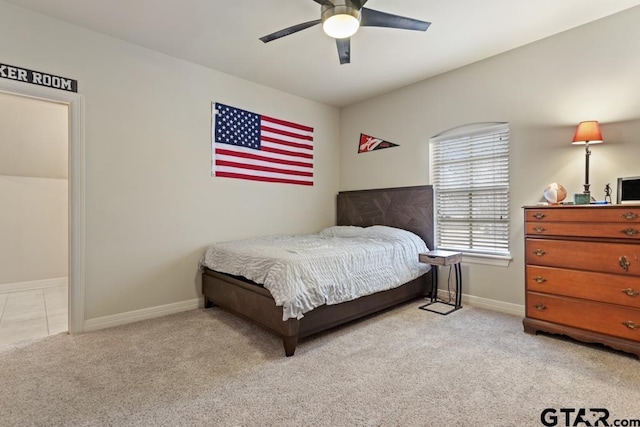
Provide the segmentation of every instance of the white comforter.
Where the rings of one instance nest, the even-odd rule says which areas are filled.
[[[282,235],[219,243],[208,247],[201,260],[200,264],[213,270],[233,275],[242,276],[262,285],[271,292],[276,304],[283,307],[283,320],[290,318],[302,318],[304,313],[324,304],[335,304],[396,287],[420,276],[429,270],[429,265],[418,263],[418,253],[428,251],[424,241],[412,232],[384,226],[360,227],[334,227],[327,228],[316,234],[300,235]]]

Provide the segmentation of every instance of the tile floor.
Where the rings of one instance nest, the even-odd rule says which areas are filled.
[[[68,330],[68,285],[5,293],[0,293],[0,346],[60,333]]]

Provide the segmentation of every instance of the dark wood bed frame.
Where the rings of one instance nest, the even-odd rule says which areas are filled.
[[[267,289],[244,281],[237,278],[205,268],[202,277],[202,286],[206,308],[217,306],[249,320],[265,328],[282,337],[286,356],[293,356],[299,339],[374,313],[413,299],[426,296],[432,291],[432,274],[428,273],[414,280],[396,288],[335,305],[324,305],[306,313],[303,318],[283,320],[282,307],[276,306],[273,298]],[[421,237],[430,249],[433,249],[433,186],[408,187],[340,192],[337,197],[337,225],[352,225],[359,226],[386,225],[411,231]]]

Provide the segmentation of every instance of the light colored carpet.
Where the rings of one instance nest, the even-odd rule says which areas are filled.
[[[0,352],[0,425],[17,426],[126,426],[130,425],[161,426],[196,425],[227,426],[540,426],[540,412],[545,408],[608,408],[612,419],[640,418],[640,362],[633,356],[546,335],[525,335],[518,317],[468,307],[446,316],[418,310],[419,300],[365,320],[301,341],[293,358],[285,358],[280,339],[220,309],[197,310],[82,335],[55,335],[35,342],[4,348]]]

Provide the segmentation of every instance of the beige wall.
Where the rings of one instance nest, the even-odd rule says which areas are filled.
[[[512,250],[515,261],[507,268],[465,265],[464,293],[522,305],[523,299],[522,205],[537,202],[545,185],[557,180],[572,193],[581,189],[584,160],[583,149],[568,144],[579,120],[600,119],[607,143],[593,148],[591,176],[596,197],[602,197],[602,186],[621,175],[638,175],[640,112],[639,83],[640,7],[629,11],[342,110],[315,103],[33,13],[0,1],[0,47],[3,62],[76,79],[86,104],[86,264],[85,319],[90,319],[189,300],[200,296],[196,264],[207,243],[270,233],[313,231],[333,223],[336,191],[428,183],[428,137],[464,123],[507,120],[512,126]],[[217,101],[315,127],[315,184],[312,188],[212,178],[210,174],[211,101]],[[400,147],[358,155],[356,146],[360,131],[398,143]]]
[[[86,151],[86,263],[85,318],[90,319],[199,298],[197,263],[206,245],[212,242],[271,233],[315,231],[334,222],[335,200],[339,179],[338,135],[339,111],[333,108],[252,83],[52,19],[0,2],[0,47],[2,62],[79,80],[79,92],[85,97]],[[256,112],[315,127],[315,186],[309,187],[211,178],[211,104],[214,100]]]
[[[63,104],[39,100],[20,96],[16,96],[0,92],[0,153],[0,175],[32,177],[39,177],[51,179],[68,179],[68,107]]]
[[[604,198],[603,186],[610,182],[614,189],[617,176],[640,176],[640,144],[637,136],[640,129],[640,30],[640,6],[564,33],[347,108],[341,110],[341,190],[376,187],[428,184],[429,174],[428,139],[444,131],[463,124],[488,121],[509,121],[511,132],[511,249],[514,260],[508,268],[468,264],[463,267],[465,294],[516,304],[524,304],[523,223],[522,206],[539,201],[546,185],[552,182],[562,183],[570,194],[581,192],[584,175],[584,147],[570,145],[577,123],[584,120],[601,121],[605,144],[592,146],[591,167],[592,192],[596,198]],[[355,153],[360,132],[384,138],[401,146],[364,154]]]
[[[0,284],[16,283],[53,278],[66,277],[68,269],[68,227],[67,214],[68,194],[67,167],[68,109],[65,105],[0,93],[0,183]]]

